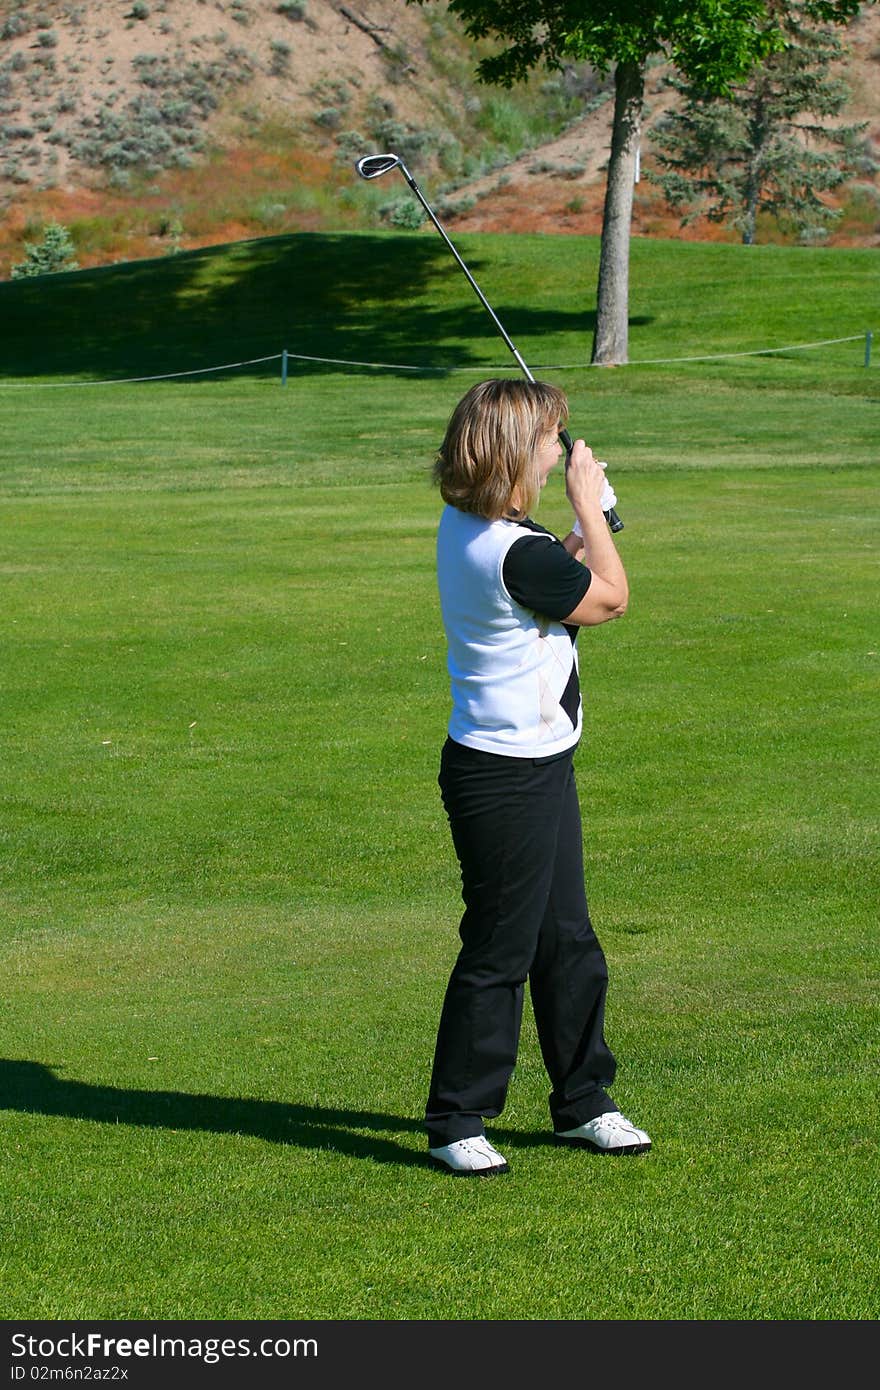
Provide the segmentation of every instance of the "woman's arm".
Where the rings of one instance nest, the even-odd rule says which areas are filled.
[[[583,549],[584,561],[592,573],[590,586],[581,602],[563,621],[577,626],[592,626],[622,616],[627,610],[629,591],[625,571],[600,504],[605,478],[604,472],[583,440],[576,440],[566,472],[566,489],[582,531],[582,539],[571,533],[562,544],[573,554],[568,542],[577,541]]]
[[[566,550],[573,558],[577,559],[581,557],[583,552],[583,541],[580,535],[576,531],[571,531],[561,542],[563,546]]]

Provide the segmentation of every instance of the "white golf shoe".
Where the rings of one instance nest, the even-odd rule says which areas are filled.
[[[588,1122],[570,1130],[555,1133],[554,1138],[558,1144],[585,1147],[595,1152],[617,1154],[641,1154],[651,1149],[651,1141],[647,1133],[633,1125],[624,1115],[616,1110],[601,1115]]]
[[[509,1171],[509,1165],[501,1154],[497,1152],[485,1136],[461,1139],[445,1146],[429,1148],[430,1157],[457,1176],[488,1176]]]

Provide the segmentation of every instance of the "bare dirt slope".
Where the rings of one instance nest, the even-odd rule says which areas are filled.
[[[368,9],[334,0],[135,0],[0,0],[0,119],[7,133],[0,140],[0,180],[23,187],[50,181],[68,189],[95,180],[91,152],[101,129],[106,133],[132,102],[179,103],[182,128],[230,136],[244,110],[251,116],[309,119],[330,108],[342,81],[355,93],[373,94],[403,84],[400,98],[408,119],[418,121],[425,113],[424,86],[412,80],[423,65],[420,42],[427,24],[424,11],[393,0],[369,0]]]
[[[382,107],[407,129],[441,128],[475,98],[473,85],[464,90],[446,59],[455,50],[460,64],[473,54],[442,5],[409,5],[400,0],[86,0],[0,0],[0,233],[21,241],[26,228],[52,215],[125,214],[126,187],[135,171],[152,168],[158,183],[183,179],[187,168],[194,187],[209,152],[226,151],[226,172],[231,190],[258,159],[248,141],[255,130],[275,127],[300,154],[299,177],[320,182],[331,177],[341,129],[365,129],[365,112]],[[556,139],[521,155],[494,172],[471,179],[457,189],[449,205],[449,224],[462,229],[547,230],[591,233],[599,231],[612,104],[602,101]],[[845,70],[854,95],[847,118],[867,120],[874,147],[880,152],[880,7],[872,6],[846,31],[851,55]],[[679,236],[678,222],[644,180],[636,191],[635,232]],[[661,66],[650,72],[643,152],[650,163],[652,124],[671,99]],[[832,244],[879,244],[876,216],[834,233]],[[238,224],[226,221],[222,227],[188,226],[187,247],[220,239]],[[95,250],[90,263],[114,257],[110,245]],[[719,235],[699,223],[687,235]],[[877,177],[865,181],[880,194]]]

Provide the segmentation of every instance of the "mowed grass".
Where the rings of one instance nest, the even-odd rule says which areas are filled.
[[[456,1182],[428,1167],[420,1123],[440,1003],[457,942],[458,875],[434,781],[449,703],[432,556],[438,505],[427,472],[451,406],[478,372],[421,376],[300,366],[282,390],[276,367],[193,382],[58,388],[71,377],[173,370],[281,349],[283,284],[304,243],[296,238],[0,289],[8,346],[0,395],[4,745],[0,869],[6,998],[0,1030],[0,1195],[6,1219],[0,1273],[6,1318],[605,1319],[875,1319],[880,1311],[877,1056],[877,490],[878,387],[858,342],[780,357],[554,374],[572,395],[572,426],[608,458],[626,530],[618,537],[633,587],[628,617],[580,636],[587,732],[577,755],[590,905],[611,966],[608,1036],[620,1062],[615,1098],[655,1139],[649,1156],[628,1163],[554,1150],[549,1141],[546,1080],[529,1012],[506,1110],[488,1131],[511,1160],[511,1175],[488,1183]],[[873,253],[635,243],[632,357],[742,351],[856,333],[869,326],[878,262]],[[423,364],[504,364],[454,267],[432,260],[418,286],[410,277],[424,237],[381,238],[385,284],[367,293],[364,237],[312,245],[299,352],[359,358],[419,350]],[[587,360],[584,303],[596,247],[565,238],[469,238],[489,299],[522,311],[515,336],[534,365]],[[558,476],[543,496],[540,520],[561,529],[568,510]],[[206,291],[182,309],[178,291],[195,266]]]

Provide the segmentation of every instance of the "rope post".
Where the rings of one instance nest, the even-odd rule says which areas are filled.
[[[281,382],[282,386],[286,386],[288,375],[288,350],[285,348],[282,353],[282,369]]]
[[[870,365],[873,334],[872,330],[867,330],[865,336],[865,348],[864,365],[867,369]]]

